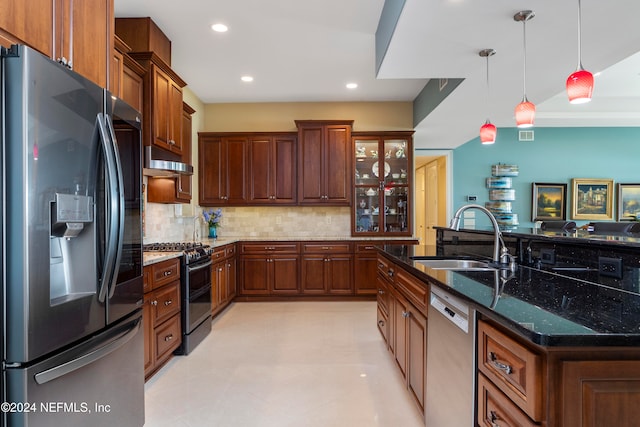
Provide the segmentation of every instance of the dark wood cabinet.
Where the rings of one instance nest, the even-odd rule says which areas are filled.
[[[296,188],[296,134],[265,134],[261,135],[248,135],[248,164],[246,184],[247,184],[248,204],[295,204],[297,199]]]
[[[236,205],[275,205],[279,204],[292,205],[296,204],[296,161],[297,133],[247,133],[229,132],[221,133],[207,132],[199,134],[199,145],[200,205],[205,206]]]
[[[378,293],[377,301],[378,309],[378,328],[385,339],[397,367],[405,381],[406,386],[420,409],[424,411],[425,400],[426,380],[427,319],[426,310],[414,305],[415,295],[411,292],[407,292],[407,288],[399,285],[399,277],[404,277],[404,280],[418,280],[383,256],[379,256],[376,270]],[[423,284],[424,289],[428,292],[428,284]]]
[[[483,318],[478,321],[478,425],[490,427],[496,424],[508,426],[591,427],[609,425],[634,426],[640,414],[640,350],[633,347],[549,347],[537,346],[490,320]]]
[[[152,145],[174,155],[176,159],[181,160],[183,155],[182,124],[183,109],[182,88],[187,84],[154,52],[130,52],[129,55],[139,63],[146,71],[143,81],[143,137],[144,145]]]
[[[170,359],[174,350],[181,344],[181,331],[180,268],[179,259],[175,258],[144,267],[145,291],[143,309],[143,319],[145,350],[144,356],[145,360],[145,377],[148,378]]]
[[[412,156],[412,131],[404,132],[353,132],[352,137],[352,147],[354,158],[352,173],[355,177],[354,196],[352,207],[352,236],[411,236],[411,230],[413,205],[412,200],[412,171],[413,167]]]
[[[194,108],[183,102],[182,107],[182,123],[181,127],[182,133],[182,140],[183,152],[182,157],[184,162],[188,164],[192,164],[192,116],[195,112]],[[192,198],[192,175],[181,175],[176,178],[176,201],[182,203],[190,203]]]
[[[351,244],[344,242],[318,242],[316,243],[303,243],[302,252],[301,286],[303,294],[319,294],[323,295],[340,294],[353,295],[353,257]]]
[[[32,1],[0,0],[0,42],[5,48],[13,44],[26,44],[55,60],[64,60],[77,72],[101,86],[110,88],[113,59],[114,16],[112,2],[108,0],[85,0],[81,1],[61,0],[36,0]]]
[[[247,153],[248,139],[245,135],[229,136],[222,136],[212,133],[199,133],[199,205],[204,206],[246,205],[248,200],[245,182],[245,177],[247,173]]]
[[[212,275],[212,287],[211,291],[212,301],[212,315],[214,316],[220,312],[231,303],[236,294],[236,257],[235,244],[222,246],[216,249],[211,256],[213,263],[211,269]]]
[[[240,243],[240,256],[239,277],[240,284],[239,295],[244,296],[293,295],[299,294],[300,290],[298,285],[299,275],[299,245],[294,242],[281,243],[264,242],[260,243]]]
[[[132,50],[128,45],[117,36],[115,36],[114,43],[114,59],[113,72],[111,76],[111,93],[123,100],[138,111],[142,113],[143,109],[143,78],[145,74],[145,69],[127,54]]]
[[[295,120],[298,128],[298,203],[302,205],[326,205],[347,206],[351,204],[352,185],[351,152],[351,130],[353,121],[347,121]]]

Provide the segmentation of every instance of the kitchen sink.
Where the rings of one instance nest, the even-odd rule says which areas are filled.
[[[424,266],[432,269],[451,270],[476,271],[494,271],[497,269],[489,264],[489,263],[481,261],[464,259],[425,259],[421,260],[416,258],[415,262],[424,265]]]

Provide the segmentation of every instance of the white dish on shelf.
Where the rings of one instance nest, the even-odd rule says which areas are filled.
[[[372,170],[373,174],[377,177],[379,177],[379,163],[377,160],[372,166]],[[385,177],[390,173],[391,169],[390,165],[386,162],[384,162],[384,177]]]

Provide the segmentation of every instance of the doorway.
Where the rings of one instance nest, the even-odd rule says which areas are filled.
[[[425,155],[416,150],[415,157],[415,223],[416,237],[420,240],[420,244],[431,245],[436,245],[436,234],[434,226],[447,226],[452,203],[449,196],[451,183],[450,174],[451,170],[450,163],[450,152],[442,152]]]

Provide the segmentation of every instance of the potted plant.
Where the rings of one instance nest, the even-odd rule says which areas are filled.
[[[221,208],[215,209],[217,210],[212,209],[203,211],[204,218],[208,225],[209,229],[209,238],[217,238],[217,228],[221,226],[222,211]]]

